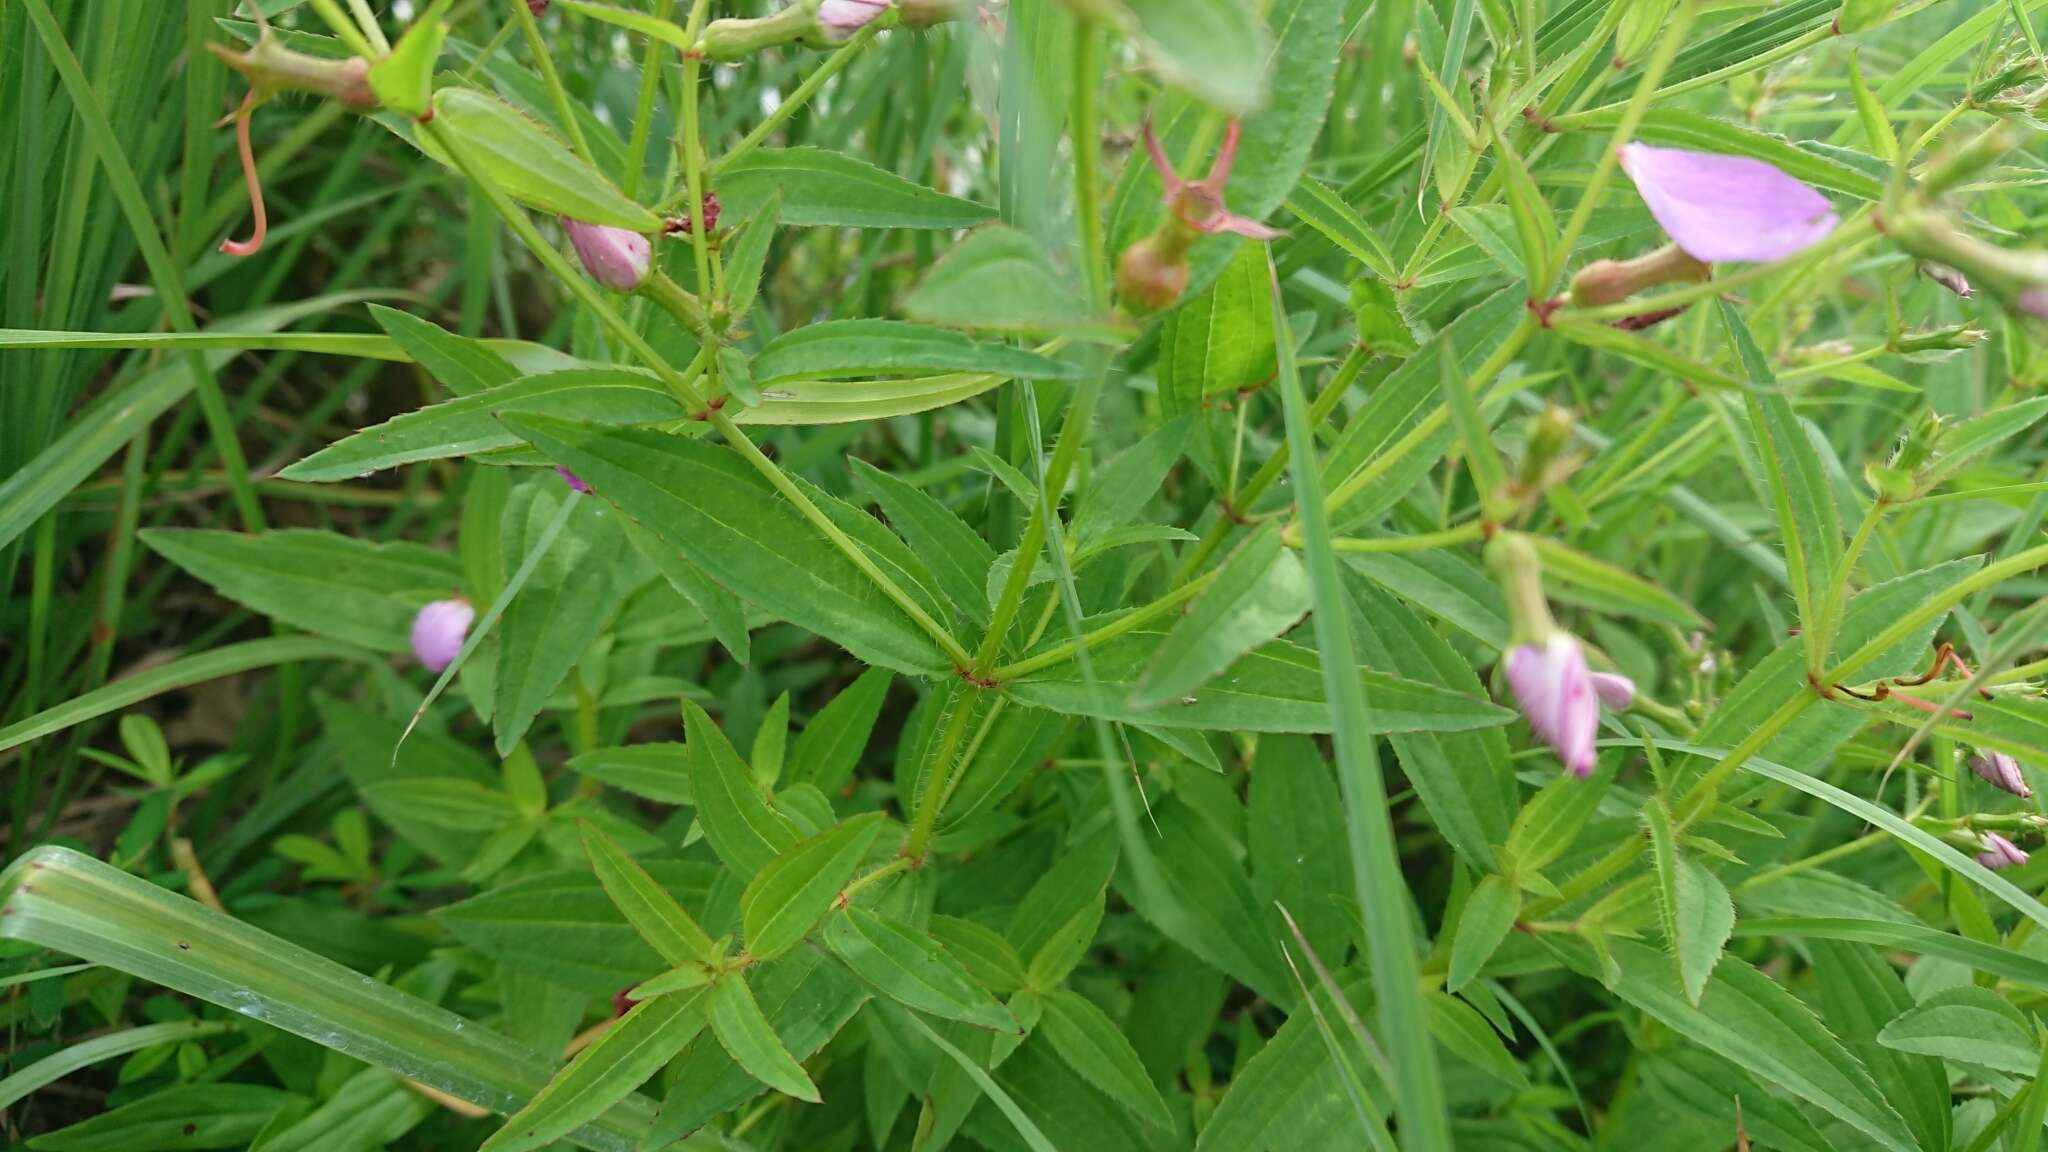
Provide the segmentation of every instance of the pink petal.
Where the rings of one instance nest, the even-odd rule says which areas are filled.
[[[1590,674],[1592,685],[1603,706],[1612,711],[1623,711],[1631,706],[1636,690],[1634,682],[1628,677],[1616,674],[1595,672]]]
[[[1225,212],[1208,219],[1195,226],[1200,231],[1210,234],[1228,232],[1256,240],[1266,240],[1280,237],[1286,233],[1250,218]]]
[[[459,653],[475,616],[474,608],[465,600],[458,598],[429,602],[418,611],[411,629],[410,642],[414,654],[427,669],[437,673],[445,669]]]
[[[1632,142],[1621,149],[1620,162],[1656,220],[1681,250],[1704,262],[1770,262],[1790,256],[1826,237],[1840,220],[1828,200],[1817,191],[1766,162],[1752,158],[1654,147]]]
[[[817,10],[817,18],[824,27],[838,32],[849,33],[862,27],[887,11],[889,7],[888,0],[824,0]]]
[[[2007,838],[1995,832],[1984,832],[1982,838],[1982,845],[1985,850],[1976,857],[1978,863],[1988,869],[1996,870],[2026,864],[2029,855]]]
[[[1556,633],[1544,645],[1523,644],[1509,652],[1506,671],[1517,701],[1536,735],[1550,745],[1568,769],[1582,778],[1591,774],[1595,766],[1595,743],[1599,718],[1599,701],[1579,643],[1568,634]]]

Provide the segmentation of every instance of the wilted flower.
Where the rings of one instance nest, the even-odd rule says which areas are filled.
[[[561,222],[586,270],[592,278],[605,287],[621,292],[632,292],[646,279],[651,267],[651,246],[647,237],[626,229],[589,224],[562,216]]]
[[[716,230],[720,219],[722,205],[716,194],[706,189],[703,195],[702,206],[702,213],[707,234]],[[666,218],[663,222],[664,235],[689,235],[693,227],[692,217],[686,213]]]
[[[555,469],[569,487],[576,492],[588,494],[591,490],[590,486],[575,473],[566,467],[557,465]]]
[[[1577,639],[1559,630],[1542,643],[1524,643],[1512,648],[1506,659],[1506,673],[1518,704],[1537,735],[1548,743],[1570,771],[1582,778],[1591,775],[1595,766],[1594,743],[1598,726],[1601,700]]]
[[[823,0],[817,11],[817,18],[828,40],[843,40],[889,10],[889,0]]]
[[[1770,262],[1788,257],[1826,237],[1840,220],[1826,197],[1767,162],[1747,157],[1662,148],[1631,142],[1622,148],[1619,159],[1656,221],[1683,251],[1700,262]]]
[[[419,610],[412,625],[410,640],[413,653],[427,669],[437,673],[445,669],[460,652],[475,616],[474,608],[465,599],[456,598],[430,602]]]
[[[1635,683],[1628,677],[1614,673],[1590,672],[1590,678],[1595,692],[1604,707],[1615,712],[1628,709],[1634,701]]]
[[[2031,794],[2018,761],[2011,755],[1998,751],[1990,751],[1982,755],[1969,757],[1968,764],[1974,773],[1995,787],[2022,798],[2030,798]]]
[[[545,14],[549,7],[550,0],[527,0],[527,6],[532,15],[537,17]]]
[[[1199,181],[1188,181],[1179,176],[1166,156],[1149,120],[1144,126],[1143,137],[1147,152],[1164,185],[1164,202],[1179,221],[1195,231],[1204,234],[1233,233],[1253,239],[1271,239],[1283,234],[1251,218],[1230,213],[1225,203],[1224,191],[1240,142],[1242,125],[1234,118],[1227,126],[1224,140],[1218,151],[1208,175]]]
[[[1996,832],[1985,831],[1981,843],[1984,850],[1977,855],[1976,861],[1986,869],[1997,870],[2025,864],[2029,855],[2010,840]]]

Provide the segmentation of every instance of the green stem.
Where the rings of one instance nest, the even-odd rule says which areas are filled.
[[[1397,442],[1332,490],[1327,498],[1327,511],[1334,512],[1359,495],[1365,488],[1399,463],[1444,427],[1450,417],[1447,406],[1439,404]],[[1521,319],[1503,342],[1473,374],[1470,385],[1474,390],[1484,386],[1505,367],[1540,325],[1526,310]]]
[[[1076,641],[1068,641],[1037,655],[994,669],[988,677],[1002,683],[1053,667],[1072,659],[1080,651],[1092,650],[1109,640],[1137,629],[1173,612],[1208,586],[1221,569],[1212,569],[1152,602],[1129,612],[1085,634]]]
[[[649,37],[642,63],[642,72],[634,121],[628,146],[625,170],[622,174],[621,191],[629,199],[636,199],[645,166],[647,146],[651,134],[653,110],[661,79],[660,67],[665,53],[665,45],[657,38]],[[662,0],[656,7],[656,16],[666,19],[669,14],[672,0]]]
[[[842,70],[879,32],[879,21],[873,21],[861,28],[818,67],[786,98],[741,140],[712,164],[711,170],[714,175],[759,146],[808,102],[830,78]]]
[[[1433,550],[1477,541],[1482,538],[1484,527],[1479,521],[1433,532],[1374,538],[1338,538],[1331,541],[1333,550],[1339,553],[1359,554],[1400,553]],[[1298,530],[1291,526],[1283,536],[1283,542],[1292,547],[1300,547]]]
[[[950,780],[966,731],[972,720],[978,695],[975,686],[962,681],[949,686],[949,701],[951,710],[918,797],[910,831],[903,850],[903,856],[914,863],[922,863],[950,786]]]
[[[355,23],[339,6],[335,0],[310,0],[310,5],[352,54],[370,60],[375,60],[380,56]]]
[[[1976,591],[1994,586],[2010,578],[2033,570],[2048,562],[2048,545],[2039,545],[1988,566],[1942,591],[1938,596],[1916,605],[1912,609],[1826,673],[1823,679],[1826,684],[1842,683],[1902,639],[1945,614]]]
[[[574,106],[555,69],[549,49],[539,29],[537,20],[524,0],[505,0],[513,9],[541,77],[547,89],[575,154],[587,164],[596,167],[593,155],[574,112]]]
[[[703,185],[703,163],[700,135],[698,90],[700,85],[702,60],[686,56],[683,71],[683,88],[682,143],[692,247],[697,280],[697,290],[711,299],[722,299],[722,292],[713,281],[704,216]],[[693,28],[699,21],[705,4],[700,0],[693,18]]]
[[[1318,429],[1338,405],[1372,358],[1372,351],[1363,345],[1353,347],[1329,383],[1310,406],[1310,424]],[[1218,518],[1195,546],[1186,553],[1174,574],[1174,583],[1185,582],[1202,569],[1233,533],[1239,521],[1230,514]],[[1287,465],[1286,453],[1273,454],[1238,492],[1231,506],[1234,511],[1249,508],[1277,481]]]
[[[1822,671],[1826,658],[1830,654],[1839,624],[1847,587],[1862,553],[1889,504],[1880,497],[1872,502],[1834,570],[1814,628],[1813,642],[1808,651],[1809,672],[1817,675]]]
[[[1678,805],[1676,814],[1683,825],[1689,825],[1711,807],[1719,789],[1747,759],[1756,753],[1820,697],[1814,691],[1800,691],[1788,699],[1760,725],[1732,749],[1687,792]]]
[[[1569,262],[1573,248],[1587,225],[1618,165],[1619,151],[1633,136],[1645,113],[1663,75],[1682,44],[1699,7],[1699,0],[1681,0],[1643,71],[1634,94],[1621,116],[1563,232],[1539,297],[1546,297],[1553,292]]]
[[[1102,32],[1097,22],[1087,18],[1076,31],[1074,61],[1074,81],[1070,113],[1077,224],[1090,302],[1098,314],[1106,310],[1110,296],[1099,181],[1100,139],[1096,96],[1102,72]]]

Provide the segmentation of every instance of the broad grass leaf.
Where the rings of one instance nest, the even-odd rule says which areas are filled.
[[[854,973],[884,995],[916,1011],[1002,1032],[1017,1032],[1017,1021],[938,941],[906,924],[857,905],[850,905],[827,921],[822,937],[826,945]]]
[[[1272,735],[1259,739],[1249,782],[1246,839],[1255,897],[1265,911],[1264,932],[1282,940],[1287,930],[1279,906],[1291,913],[1310,947],[1330,964],[1338,964],[1348,946],[1350,917],[1343,896],[1350,877],[1350,850],[1343,821],[1341,800],[1333,773],[1311,738],[1292,735]]]
[[[266,616],[313,633],[383,652],[407,651],[414,614],[428,601],[447,598],[461,590],[462,571],[455,558],[417,545],[400,542],[381,545],[331,532],[307,529],[281,529],[253,535],[211,530],[147,529],[139,536],[150,548],[236,602]]]
[[[1615,936],[1606,942],[1615,967],[1613,992],[1686,1039],[1724,1057],[1764,1082],[1830,1114],[1888,1152],[1915,1152],[1917,1146],[1903,1119],[1885,1098],[1861,1063],[1813,1016],[1812,1010],[1739,957],[1723,957],[1696,1007],[1688,1002],[1667,959],[1652,947]],[[1551,938],[1542,943],[1584,976],[1599,972],[1590,947],[1580,941]]]
[[[402,414],[331,445],[291,465],[280,474],[285,479],[315,482],[347,480],[408,463],[472,455],[518,446],[524,443],[499,421],[507,413],[540,415],[598,425],[646,426],[674,422],[688,415],[669,392],[652,376],[621,367],[585,367],[521,377]]]
[[[1308,733],[1328,732],[1330,720],[1324,697],[1320,667],[1313,652],[1285,640],[1271,641],[1242,656],[1225,675],[1212,680],[1191,696],[1153,710],[1132,709],[1125,703],[1163,634],[1140,627],[1089,652],[1099,693],[1090,693],[1071,662],[1010,681],[1008,691],[1028,703],[1062,713],[1165,727]],[[1381,732],[1460,731],[1504,725],[1513,714],[1477,697],[1363,668],[1358,673],[1374,700],[1372,719]]]
[[[1285,633],[1307,614],[1310,602],[1306,574],[1295,552],[1283,546],[1279,523],[1270,521],[1251,534],[1219,567],[1212,582],[1190,605],[1153,654],[1132,692],[1131,707],[1138,711],[1161,707],[1190,693],[1227,668],[1245,652]]]
[[[482,1146],[490,1152],[524,1152],[549,1145],[593,1119],[648,1081],[693,1041],[706,1025],[706,993],[695,990],[641,1001],[581,1052]]]
[[[747,951],[759,960],[771,959],[797,945],[829,910],[883,825],[885,817],[879,812],[853,817],[795,844],[755,874],[742,895],[740,904]]]
[[[656,432],[612,430],[533,417],[506,418],[507,425],[590,484],[595,492],[722,585],[779,617],[838,642],[865,662],[909,673],[939,672],[948,666],[944,655],[928,636],[738,454],[721,447]],[[898,539],[869,517],[819,492],[812,500],[843,511],[836,519],[885,571],[923,568]],[[913,590],[924,582],[908,578]]]
[[[1924,1148],[1951,1147],[1952,1117],[1950,1081],[1939,1059],[1896,1051],[1878,1043],[1878,1035],[1887,1023],[1910,1010],[1915,1002],[1889,961],[1869,945],[1809,937],[1808,944],[1822,1018],[1864,1063],[1886,1097],[1898,1108]]]
[[[241,1147],[275,1124],[288,1121],[307,1110],[309,1101],[294,1093],[264,1085],[233,1083],[199,1083],[174,1085],[108,1109],[86,1119],[31,1138],[37,1152],[121,1152],[141,1148],[187,1149]]]
[[[931,266],[902,306],[904,314],[914,320],[948,327],[1026,335],[1069,335],[1084,339],[1124,340],[1132,334],[1111,319],[1090,314],[1079,291],[1047,259],[1042,245],[1026,234],[1002,224],[989,224],[972,232]]]
[[[971,227],[995,216],[993,209],[920,186],[846,153],[813,147],[759,148],[717,171],[712,184],[726,211],[749,218],[773,198],[779,197],[782,225],[869,228],[950,229]]]
[[[756,384],[769,390],[787,381],[843,379],[877,374],[976,373],[1023,379],[1071,379],[1078,371],[1074,365],[999,343],[981,341],[955,331],[902,321],[858,318],[805,325],[777,337],[753,357],[751,367]]]
[[[1270,61],[1271,38],[1244,0],[1126,0],[1125,6],[1140,50],[1168,84],[1186,91],[1228,115],[1242,116],[1259,108],[1267,97],[1266,74]]]
[[[763,1083],[785,1094],[814,1103],[820,1100],[817,1088],[783,1044],[763,1014],[746,982],[735,972],[714,983],[707,994],[711,1024],[720,1044],[740,1067]]]

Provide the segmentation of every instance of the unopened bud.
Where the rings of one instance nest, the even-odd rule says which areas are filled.
[[[1929,330],[1902,334],[1892,341],[1892,349],[1901,354],[1956,351],[1976,346],[1989,338],[1985,330],[1966,324],[1957,324]]]
[[[1947,266],[1930,262],[1922,262],[1919,267],[1921,273],[1962,299],[1971,299],[1972,290],[1968,280],[1961,272]]]
[[[621,292],[629,292],[639,287],[646,278],[651,266],[651,246],[647,237],[625,229],[591,224],[563,217],[561,222],[574,248],[590,276],[604,287]]]
[[[1627,261],[1602,260],[1591,263],[1574,276],[1570,286],[1571,301],[1577,307],[1595,307],[1619,302],[1644,289],[1674,282],[1696,282],[1706,280],[1710,272],[1709,266],[1689,255],[1674,243]]]
[[[1164,310],[1178,301],[1188,286],[1192,271],[1187,256],[1188,242],[1177,225],[1170,220],[1159,231],[1134,243],[1124,251],[1117,265],[1116,286],[1119,298],[1132,313],[1143,315]]]

